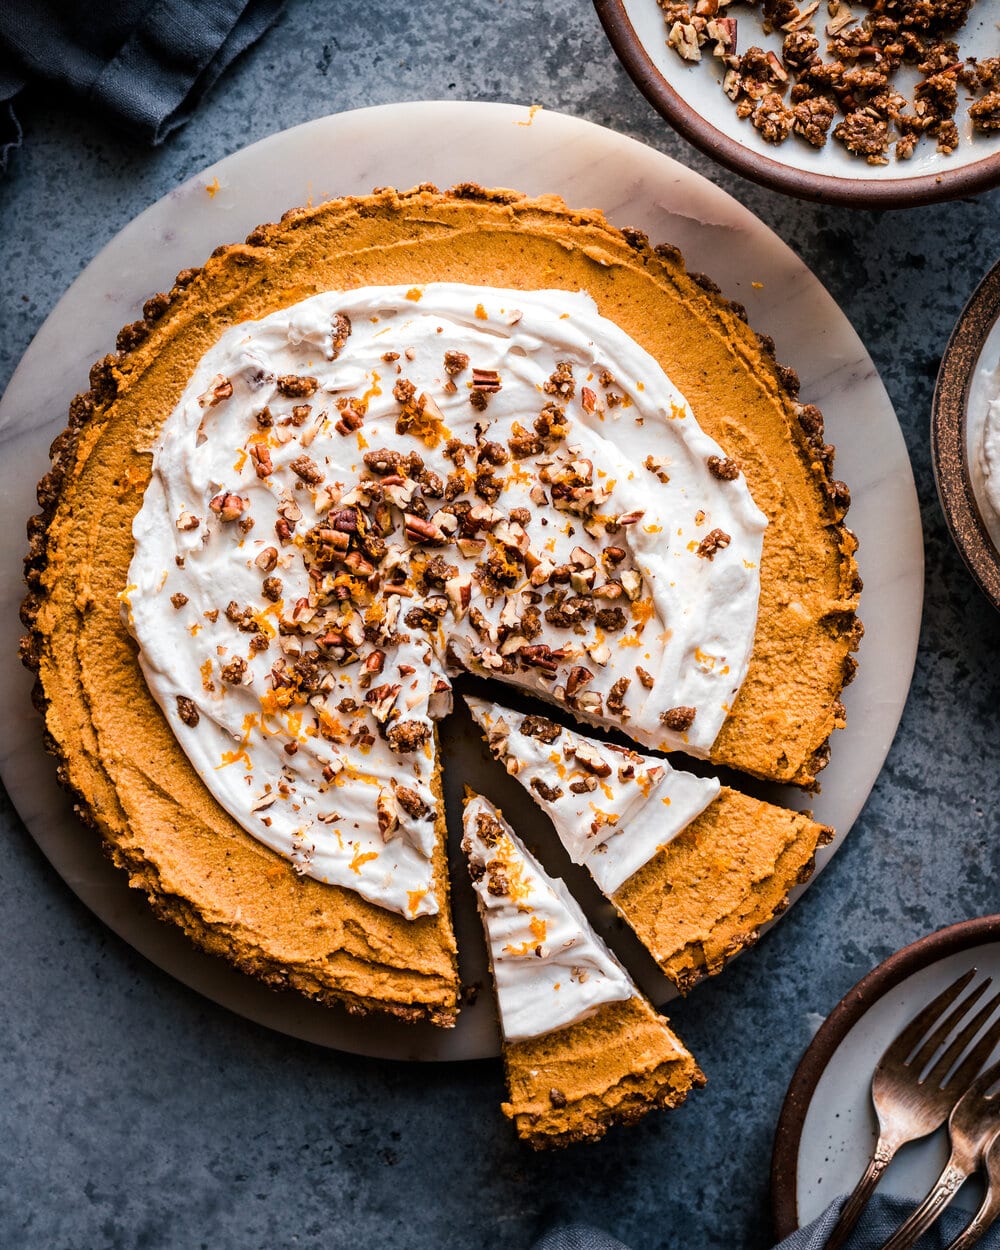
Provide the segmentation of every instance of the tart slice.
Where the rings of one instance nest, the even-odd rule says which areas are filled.
[[[669,977],[684,993],[703,977],[717,973],[735,953],[756,941],[761,927],[785,908],[789,891],[811,875],[816,850],[830,841],[834,831],[804,815],[750,797],[712,780],[680,772],[665,761],[583,736],[541,716],[520,714],[472,697],[465,698],[493,753],[549,816],[572,861],[584,866]]]
[[[488,946],[502,1033],[509,1097],[502,1110],[514,1121],[519,1137],[537,1148],[597,1139],[614,1123],[633,1122],[654,1107],[677,1106],[691,1088],[705,1082],[695,1061],[592,928],[562,882],[546,875],[494,805],[469,791],[465,807],[463,848],[467,855]]]

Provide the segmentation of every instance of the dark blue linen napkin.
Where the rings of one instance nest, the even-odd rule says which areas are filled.
[[[9,155],[20,143],[22,133],[11,102],[30,81],[70,93],[112,119],[134,137],[155,145],[187,120],[205,92],[234,59],[262,35],[279,15],[285,0],[101,0],[1,0],[0,5],[0,171],[5,170]]]
[[[847,1250],[877,1250],[913,1210],[916,1204],[908,1200],[877,1195],[869,1204],[859,1224],[847,1246]],[[532,1250],[630,1250],[621,1241],[597,1229],[578,1223],[550,1230],[536,1243]],[[835,1223],[844,1198],[836,1200],[814,1223],[794,1232],[774,1250],[821,1250]],[[919,1243],[922,1250],[944,1250],[965,1227],[972,1216],[953,1210],[946,1210],[933,1228]],[[1000,1250],[1000,1224],[979,1241],[980,1250]]]

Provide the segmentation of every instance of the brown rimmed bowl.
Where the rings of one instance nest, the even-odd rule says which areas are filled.
[[[999,261],[976,288],[955,326],[941,362],[933,402],[931,428],[932,459],[940,501],[952,538],[980,587],[995,607],[1000,610],[1000,517],[995,517],[983,493],[977,451],[987,400],[986,369],[996,370],[997,388],[1000,392],[1000,265]]]
[[[973,135],[961,105],[957,116],[963,140],[951,157],[937,154],[933,140],[922,139],[910,161],[891,160],[887,166],[872,167],[831,139],[819,151],[793,135],[781,145],[768,145],[750,123],[737,118],[734,105],[721,90],[721,63],[707,55],[699,64],[688,64],[666,45],[666,26],[656,0],[594,0],[595,9],[618,59],[647,100],[687,140],[727,168],[765,186],[809,200],[861,208],[901,208],[969,196],[1000,184],[1000,135]],[[963,54],[984,57],[996,54],[996,26],[1000,21],[1000,0],[979,0],[968,23],[958,35]],[[744,50],[753,43],[780,52],[780,41],[766,36],[755,26],[749,37],[741,29],[737,47]],[[745,16],[740,12],[740,23],[760,22],[756,15]]]
[[[959,973],[959,969],[940,969],[940,984],[932,988],[915,986],[902,996],[900,1020],[886,1031],[873,1029],[872,1018],[865,1015],[910,979],[926,972],[933,974],[933,966],[978,947],[997,944],[996,962],[1000,963],[1000,914],[956,923],[929,935],[896,952],[866,976],[845,995],[822,1024],[802,1058],[789,1087],[776,1129],[771,1172],[772,1209],[776,1238],[783,1239],[800,1226],[800,1210],[803,1205],[798,1184],[800,1157],[803,1150],[803,1129],[820,1080],[853,1030],[871,1030],[871,1049],[875,1057],[867,1071],[851,1071],[851,1090],[844,1089],[845,1114],[849,1101],[864,1105],[870,1119],[869,1084],[875,1061],[907,1020]],[[851,1188],[868,1160],[861,1152],[850,1164],[845,1190]],[[811,1219],[813,1213],[806,1209],[802,1214]],[[927,1150],[926,1144],[908,1149]]]

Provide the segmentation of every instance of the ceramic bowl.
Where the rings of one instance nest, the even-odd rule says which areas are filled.
[[[933,402],[931,432],[932,457],[939,496],[951,535],[977,582],[996,608],[1000,609],[1000,517],[991,505],[985,491],[981,446],[984,425],[990,400],[1000,397],[1000,261],[977,287],[957,322],[942,359]]]
[[[1000,915],[991,915],[950,925],[897,951],[854,986],[821,1024],[799,1064],[786,1096],[775,1135],[771,1177],[771,1195],[776,1238],[780,1240],[817,1217],[836,1196],[851,1190],[866,1165],[876,1140],[876,1122],[870,1099],[871,1076],[882,1053],[918,1011],[971,966],[978,970],[977,985],[986,977],[1000,978]],[[936,1178],[947,1157],[947,1133],[942,1131],[906,1147],[890,1165],[879,1191],[918,1202]],[[957,1206],[974,1211],[978,1202],[963,1191]]]
[[[750,122],[738,119],[733,104],[721,89],[722,63],[710,55],[691,65],[666,45],[666,26],[656,0],[594,0],[596,11],[618,58],[645,97],[686,139],[726,167],[763,185],[810,200],[873,208],[907,207],[966,196],[1000,184],[1000,134],[974,135],[964,112],[965,93],[960,89],[958,121],[963,141],[950,157],[937,153],[933,139],[923,138],[910,161],[891,159],[886,166],[870,166],[831,138],[820,150],[792,135],[781,145],[767,144]],[[996,26],[1000,21],[1000,0],[979,0],[957,38],[963,54],[983,58],[997,54]],[[741,52],[755,44],[780,53],[779,37],[762,35],[759,16],[739,5],[737,49]],[[904,91],[912,85],[901,75]]]

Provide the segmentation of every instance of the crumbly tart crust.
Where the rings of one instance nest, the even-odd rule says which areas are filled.
[[[47,745],[59,760],[59,779],[75,794],[81,814],[99,830],[112,857],[162,916],[178,923],[196,942],[258,977],[360,1010],[375,1008],[446,1024],[453,1021],[458,997],[454,940],[447,913],[405,922],[344,891],[301,879],[221,812],[184,759],[144,684],[117,607],[131,551],[130,526],[149,476],[150,449],[197,361],[227,327],[284,307],[324,289],[443,280],[508,287],[587,289],[600,309],[662,362],[706,429],[743,467],[752,495],[771,521],[765,540],[760,614],[751,669],[711,757],[757,775],[810,787],[827,758],[829,733],[844,723],[839,691],[852,674],[860,629],[855,612],[860,585],[853,557],[856,541],[842,523],[849,495],[830,477],[833,450],[823,443],[821,414],[797,401],[798,379],[774,360],[773,343],[748,329],[743,309],[725,300],[709,280],[687,273],[675,248],[651,246],[640,232],[613,229],[597,211],[572,212],[558,199],[462,184],[444,193],[424,184],[406,193],[388,189],[291,211],[277,224],[257,227],[244,243],[219,248],[202,268],[182,271],[171,290],[147,300],[143,318],[120,331],[116,352],[93,366],[89,390],[72,401],[67,429],[52,443],[52,468],[39,485],[40,515],[30,520],[22,659],[38,676],[34,700],[46,717]],[[442,897],[448,889],[442,844],[436,866]]]
[[[780,808],[724,787],[708,808],[611,895],[612,902],[670,979],[685,994],[701,979],[718,973],[733,956],[757,942],[762,926],[785,910],[791,890],[811,877],[817,850],[831,841],[835,832],[804,814]]]
[[[623,1002],[607,1004],[587,1019],[536,1038],[505,1044],[504,1051],[509,1097],[501,1109],[514,1123],[519,1137],[538,1149],[600,1139],[613,1124],[633,1123],[655,1108],[674,1108],[684,1101],[690,1089],[705,1085],[705,1078],[696,1062],[668,1026],[668,1022],[643,997],[633,997]]]

